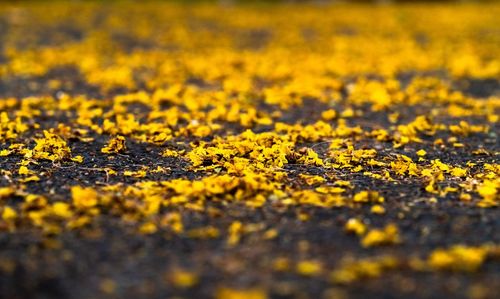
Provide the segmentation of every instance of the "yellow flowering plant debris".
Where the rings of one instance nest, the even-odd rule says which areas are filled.
[[[261,5],[237,1],[135,2],[6,2],[0,4],[0,281],[3,297],[126,298],[302,298],[443,297],[460,297],[468,291],[477,299],[496,297],[491,282],[497,280],[500,171],[498,140],[500,101],[500,40],[498,34],[500,5],[494,1],[458,3],[353,4],[334,1],[275,1]]]

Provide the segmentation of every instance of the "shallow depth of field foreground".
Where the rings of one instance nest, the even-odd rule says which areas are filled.
[[[32,2],[0,4],[0,298],[16,299],[33,298],[213,298],[217,299],[328,298],[464,298],[479,299],[498,298],[500,282],[500,165],[499,161],[500,67],[500,3],[478,4],[335,5],[321,4],[245,4],[97,3]]]

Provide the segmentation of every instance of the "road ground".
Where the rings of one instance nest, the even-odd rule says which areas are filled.
[[[0,4],[0,298],[371,298],[497,298],[500,284],[499,135],[500,80],[500,4],[334,5],[299,5],[219,6],[207,4],[186,5],[161,3],[133,4],[33,3],[27,4]]]

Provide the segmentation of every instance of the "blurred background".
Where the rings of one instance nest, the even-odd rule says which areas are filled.
[[[494,2],[499,2],[500,0],[94,0],[90,1],[86,0],[70,0],[66,1],[56,0],[57,1],[44,0],[47,2],[166,2],[189,3],[215,3],[226,4],[249,3],[315,3],[319,4],[344,3],[358,3],[379,4],[402,3],[431,3],[433,2],[438,3],[442,2],[451,3],[465,3],[469,2],[473,3]],[[12,0],[1,0],[0,3],[8,3],[39,2],[41,1]]]

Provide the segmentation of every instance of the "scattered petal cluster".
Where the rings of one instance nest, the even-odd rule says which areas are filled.
[[[496,294],[490,284],[500,281],[500,163],[499,159],[500,71],[499,4],[490,3],[378,5],[322,4],[269,4],[265,5],[137,3],[29,3],[0,4],[0,245],[0,291],[10,298],[53,296],[71,298],[170,298],[354,298],[393,297],[456,297],[465,294],[474,299],[493,298]],[[42,293],[42,285],[55,293]]]

